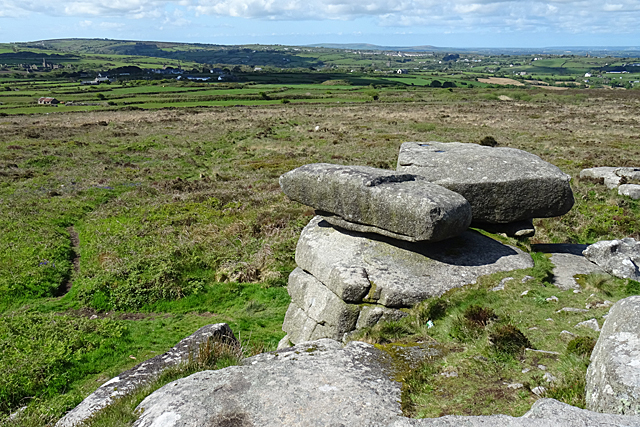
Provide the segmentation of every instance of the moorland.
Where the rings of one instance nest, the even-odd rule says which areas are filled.
[[[457,71],[465,62],[402,74],[372,70],[273,68],[268,64],[220,63],[236,81],[193,81],[186,77],[204,75],[202,62],[199,74],[121,76],[109,84],[82,85],[80,81],[129,62],[112,54],[52,51],[48,54],[72,55],[94,66],[30,71],[5,65],[0,85],[0,201],[0,367],[0,410],[4,416],[26,407],[13,425],[44,425],[53,422],[112,376],[164,351],[203,325],[226,321],[244,343],[246,354],[275,349],[289,300],[285,281],[295,266],[294,253],[299,232],[314,215],[311,209],[286,199],[277,184],[280,174],[306,163],[321,162],[394,168],[400,143],[407,141],[479,142],[490,135],[501,145],[531,151],[571,175],[576,204],[565,217],[535,220],[536,236],[526,239],[495,238],[530,251],[533,243],[587,243],[621,237],[640,237],[640,204],[596,183],[577,180],[580,169],[597,166],[639,166],[640,91],[634,88],[633,73],[620,74],[631,89],[612,89],[613,76],[599,68],[639,62],[635,59],[546,57],[535,61],[520,57],[522,63],[569,69],[568,63],[581,63],[603,79],[587,87],[584,81],[568,88],[585,71],[524,76],[497,74],[500,70]],[[638,282],[591,276],[582,277],[583,294],[557,290],[548,282],[552,265],[544,254],[534,253],[535,268],[510,274],[518,284],[526,274],[535,279],[500,294],[486,292],[508,274],[489,275],[478,284],[416,308],[406,320],[365,332],[360,338],[384,347],[429,339],[443,343],[448,355],[406,374],[402,406],[409,415],[508,413],[519,416],[539,397],[530,390],[543,383],[541,371],[522,372],[524,366],[543,364],[561,380],[546,395],[580,406],[584,404],[583,381],[589,355],[556,338],[585,314],[556,314],[562,306],[581,306],[640,293]],[[559,353],[558,358],[496,352],[485,339],[493,332],[460,323],[472,305],[519,327],[534,347]],[[48,95],[74,105],[42,106],[36,101]],[[585,343],[597,337],[595,330],[579,332]],[[167,59],[148,56],[146,64],[166,65]],[[455,368],[460,375],[454,378],[439,374]],[[505,383],[525,383],[522,389],[509,389]],[[435,327],[427,329],[424,322],[435,319]],[[562,305],[546,300],[557,295]],[[445,57],[432,57],[434,65]]]

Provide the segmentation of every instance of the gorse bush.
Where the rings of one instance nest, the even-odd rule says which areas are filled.
[[[528,338],[516,327],[510,324],[501,324],[503,325],[498,325],[489,333],[488,337],[490,343],[497,352],[513,355],[524,353],[525,348],[532,348],[532,345]]]

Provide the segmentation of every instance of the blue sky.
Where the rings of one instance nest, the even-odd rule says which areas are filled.
[[[509,0],[354,0],[59,0],[0,0],[0,43],[75,37],[192,42],[223,44],[243,44],[247,43],[300,45],[318,43],[369,43],[388,46],[432,45],[442,47],[542,47],[565,46],[640,46],[640,0],[563,0],[541,1]]]

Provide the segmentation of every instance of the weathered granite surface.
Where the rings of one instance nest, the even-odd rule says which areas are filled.
[[[604,270],[614,276],[621,278],[625,278],[640,281],[640,243],[632,238],[625,238],[620,240],[600,241],[589,246],[583,251],[583,255],[589,260],[599,266]]]
[[[503,415],[481,416],[449,416],[427,419],[410,419],[401,415],[401,385],[393,380],[393,364],[388,355],[369,344],[354,341],[344,347],[336,341],[323,339],[246,359],[242,366],[235,366],[216,371],[203,371],[164,386],[146,398],[138,407],[142,414],[134,427],[188,427],[210,426],[214,427],[327,426],[381,427],[555,427],[615,426],[640,427],[640,416],[604,414],[574,407],[551,399],[539,399],[522,418]],[[418,349],[411,357],[429,357],[431,351]]]
[[[283,324],[283,330],[288,333],[290,341],[297,343],[322,338],[331,338],[341,340],[344,333],[355,329],[360,310],[359,305],[347,304],[314,277],[297,267],[290,275],[287,288],[292,300]]]
[[[349,298],[354,303],[365,302],[377,304],[392,308],[410,307],[425,299],[439,296],[450,289],[472,283],[480,276],[492,273],[532,267],[534,263],[529,255],[516,248],[504,245],[477,232],[465,231],[462,235],[436,243],[418,243],[402,242],[378,236],[337,230],[317,215],[302,231],[296,250],[296,262],[300,268],[311,274],[344,301],[344,295],[362,295],[364,286],[368,289],[363,299]]]
[[[586,400],[588,409],[599,412],[623,414],[640,414],[640,296],[633,296],[621,300],[614,304],[610,311],[591,356],[591,362],[588,369],[586,379]]]
[[[432,141],[423,143],[417,142],[406,142],[402,144],[399,155],[397,168],[399,172],[424,176],[429,181],[447,188],[464,196],[472,206],[473,222],[506,223],[542,217],[561,216],[570,210],[574,202],[573,194],[570,185],[570,176],[563,173],[560,169],[532,154],[518,149],[502,147],[489,147],[468,143],[445,143]]]
[[[201,344],[212,338],[236,341],[234,334],[226,323],[220,323],[205,326],[199,329],[194,333],[181,341],[167,352],[139,364],[102,385],[93,393],[86,398],[77,406],[57,422],[56,427],[70,427],[78,425],[89,418],[95,413],[109,405],[115,398],[129,394],[153,380],[165,369],[187,360],[190,353],[197,353]]]
[[[549,398],[536,401],[528,412],[521,417],[514,417],[503,415],[481,416],[446,416],[439,418],[417,419],[399,418],[387,427],[594,427],[598,426],[617,427],[640,427],[640,417],[634,416],[603,414],[571,406]]]
[[[392,309],[377,305],[347,304],[314,277],[297,267],[289,276],[288,291],[292,300],[285,316],[282,329],[288,333],[280,348],[288,347],[288,342],[299,343],[324,338],[343,340],[346,333],[368,326],[372,326],[380,320],[396,320],[407,315],[401,311]]]
[[[245,360],[243,366],[235,366],[216,371],[203,371],[164,386],[143,400],[138,408],[144,412],[134,426],[140,427],[253,426],[267,427],[272,426],[385,426],[400,415],[400,384],[389,379],[391,362],[388,355],[369,344],[353,342],[344,347],[338,342],[325,339],[269,353],[265,353]]]
[[[575,275],[598,274],[608,274],[604,270],[594,263],[585,258],[582,253],[587,247],[587,245],[577,244],[533,244],[531,247],[532,251],[551,254],[550,260],[554,264],[552,284],[563,290],[576,289],[580,289],[580,286],[575,279]]]
[[[640,185],[638,184],[623,184],[618,187],[618,194],[620,195],[629,197],[635,200],[636,200],[640,199]]]
[[[467,228],[471,221],[471,209],[468,202],[460,195],[445,188],[428,182],[423,178],[410,174],[363,166],[346,166],[321,163],[305,165],[286,173],[280,177],[280,184],[283,191],[289,198],[312,207],[326,215],[328,221],[338,226],[351,230],[363,232],[372,232],[407,241],[440,241],[459,234]]]

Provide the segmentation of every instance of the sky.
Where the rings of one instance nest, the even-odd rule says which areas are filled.
[[[367,43],[385,46],[493,47],[626,46],[640,46],[640,0],[448,0],[133,0],[0,0],[0,42],[20,42],[59,38],[97,38],[230,44],[271,44],[302,45],[320,43]]]

